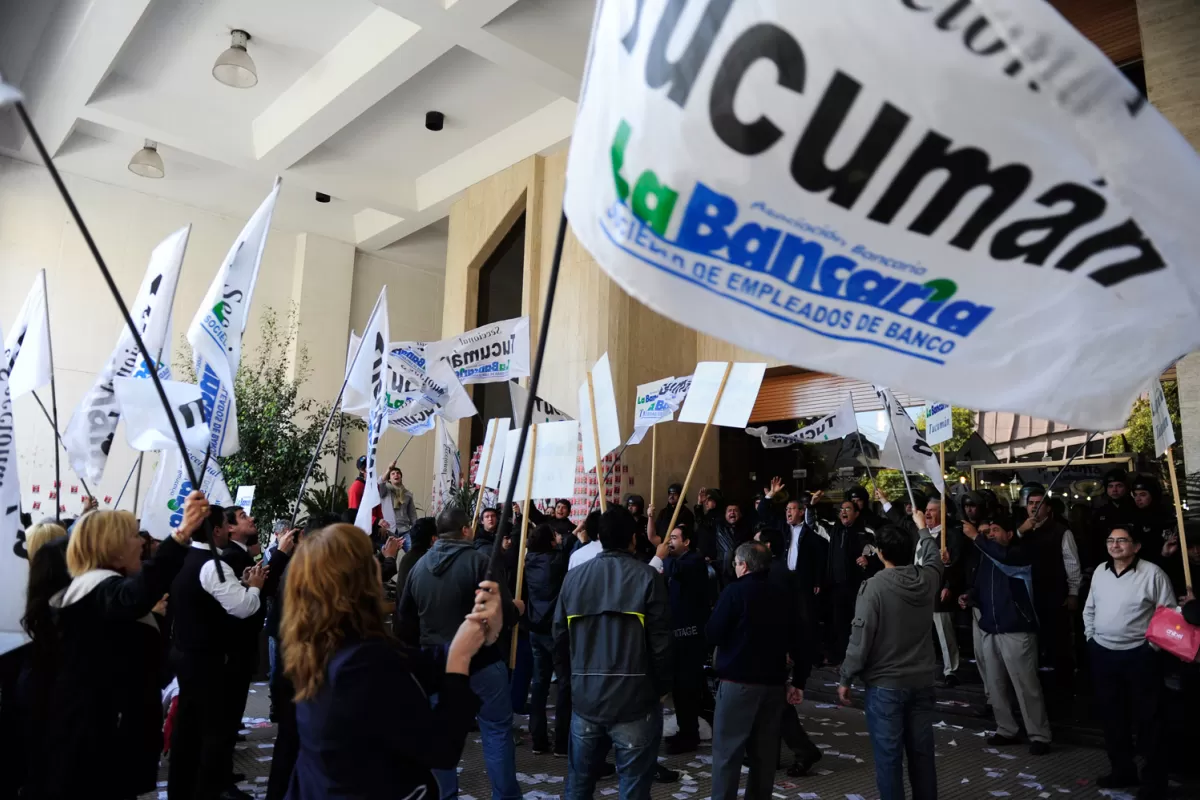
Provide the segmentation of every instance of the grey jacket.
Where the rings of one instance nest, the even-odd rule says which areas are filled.
[[[869,686],[903,689],[932,686],[935,664],[932,638],[930,633],[936,597],[940,589],[943,571],[938,542],[927,530],[921,529],[915,564],[882,570],[861,585],[857,599],[849,646],[841,670],[841,685],[848,687],[856,676]]]

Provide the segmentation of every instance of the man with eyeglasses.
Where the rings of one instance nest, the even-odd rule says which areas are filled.
[[[1144,639],[1152,615],[1159,606],[1175,607],[1176,600],[1169,578],[1159,566],[1138,557],[1142,544],[1131,532],[1132,524],[1113,527],[1106,539],[1109,561],[1096,570],[1084,610],[1084,626],[1093,673],[1096,707],[1100,710],[1111,773],[1098,779],[1097,786],[1107,789],[1124,788],[1139,785],[1132,743],[1135,724],[1138,748],[1144,760],[1138,800],[1155,800],[1166,796],[1167,783],[1166,754],[1162,733],[1165,720],[1161,655]]]

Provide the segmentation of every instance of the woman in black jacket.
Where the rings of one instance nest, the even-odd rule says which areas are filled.
[[[383,586],[370,542],[355,526],[338,524],[308,535],[289,563],[282,632],[285,669],[294,686],[300,749],[287,794],[288,800],[311,800],[336,797],[340,800],[435,797],[440,795],[431,768],[455,768],[478,704],[468,680],[469,661],[485,642],[493,643],[501,628],[499,586],[485,581],[477,593],[473,613],[467,615],[447,650],[439,648],[443,664],[433,655],[401,646],[385,632]],[[428,698],[436,693],[439,701],[434,708]]]
[[[551,678],[554,671],[554,648],[552,630],[555,607],[568,566],[568,554],[555,546],[556,533],[549,525],[541,524],[529,533],[524,576],[524,599],[526,603],[526,627],[529,633],[533,659],[532,691],[529,706],[529,728],[535,755],[550,751],[546,710]],[[561,672],[558,676],[559,689],[556,712],[555,752],[565,755],[568,743],[570,714],[569,675]]]
[[[82,797],[123,800],[154,789],[162,743],[162,718],[158,679],[158,634],[151,612],[163,597],[183,562],[191,536],[207,515],[208,504],[201,492],[193,492],[186,500],[182,527],[161,545],[153,560],[141,562],[142,546],[135,517],[126,511],[95,511],[84,515],[74,526],[67,548],[67,563],[72,583],[51,601],[59,649],[54,679],[45,707],[45,739],[37,744],[45,755],[40,775],[33,776],[35,798],[70,798]]]

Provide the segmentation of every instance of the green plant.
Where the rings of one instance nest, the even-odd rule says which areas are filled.
[[[261,339],[252,353],[244,352],[234,382],[240,450],[233,456],[216,458],[223,471],[227,486],[234,492],[239,485],[255,485],[254,514],[260,521],[260,535],[268,532],[273,519],[290,519],[298,490],[332,406],[301,394],[300,387],[309,374],[307,350],[303,346],[293,347],[297,334],[294,308],[283,321],[273,309],[265,308],[262,314]],[[195,383],[191,352],[185,339],[175,361],[184,380]],[[365,421],[358,417],[341,414],[342,430],[366,430]],[[316,487],[328,482],[327,474],[318,459],[308,483]],[[319,452],[322,457],[339,453],[336,435],[327,436]],[[331,433],[339,428],[336,417],[330,428]],[[290,353],[294,348],[294,370]]]
[[[975,429],[975,412],[967,408],[952,407],[952,437],[944,443],[947,453],[957,452],[967,441]],[[924,435],[926,428],[925,414],[923,410],[917,418],[915,423],[919,432]]]
[[[859,480],[859,484],[866,487],[871,497],[875,497],[875,487],[877,483],[884,494],[894,502],[907,497],[907,491],[903,476],[899,470],[889,469],[873,470],[875,480],[865,476]],[[909,473],[909,478],[913,491],[926,491],[929,487],[927,479],[923,476],[913,473]]]
[[[330,513],[340,514],[349,508],[348,494],[344,479],[339,479],[337,484],[328,484],[310,489],[301,500],[301,512],[297,520],[297,524],[302,524],[304,520],[315,515]]]
[[[1123,436],[1115,436],[1109,439],[1107,445],[1107,452],[1113,454],[1126,453],[1126,442],[1129,449],[1152,460],[1156,458],[1150,403],[1147,397],[1139,397],[1135,402],[1126,424],[1126,429]],[[1177,382],[1172,381],[1162,383],[1163,390],[1177,443],[1182,440],[1182,436]],[[1183,448],[1176,448],[1177,453]]]
[[[452,487],[448,492],[447,501],[447,507],[456,508],[460,509],[472,515],[478,496],[478,489],[469,481],[465,481],[463,484]]]

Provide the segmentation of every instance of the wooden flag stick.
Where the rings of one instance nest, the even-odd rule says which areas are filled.
[[[472,522],[472,529],[473,533],[477,531],[477,526],[487,486],[488,474],[490,470],[490,463],[498,432],[498,419],[494,419],[489,421],[487,428],[492,429],[492,435],[490,439],[483,473]],[[494,546],[499,546],[499,542]]]
[[[651,471],[649,493],[649,504],[647,508],[654,505],[654,494],[657,483],[656,472],[656,462],[657,438],[656,434],[657,428],[657,424],[651,427],[652,442],[651,461]]]
[[[707,435],[720,402],[734,362],[727,362],[726,368],[704,428],[682,487],[679,501],[676,505],[667,529],[667,536],[674,529],[681,510],[686,503],[687,491],[702,451]]]
[[[940,504],[940,519],[941,549],[942,553],[946,553],[947,549],[946,510],[946,502],[947,498],[943,495]],[[943,442],[939,444],[939,457],[940,467],[944,481],[945,471],[945,444]]]
[[[531,442],[525,499],[523,510],[516,581],[515,598],[520,598],[522,592],[525,562],[527,551],[527,534],[530,516],[532,485],[536,455],[537,425],[533,424],[530,431]],[[518,643],[519,622],[513,629],[509,665],[511,669],[515,669],[515,665]],[[493,546],[497,547],[501,546],[502,542],[496,542]]]
[[[601,468],[601,452],[599,439],[598,424],[592,374],[588,370],[587,381],[593,439],[596,463],[596,472],[598,480],[600,510],[603,514],[606,510],[606,495],[603,474]]]
[[[1186,591],[1190,593],[1193,588],[1188,555],[1181,496],[1179,490],[1173,456],[1173,446],[1168,446],[1166,453],[1167,460],[1174,499],[1180,548],[1184,571]]]

